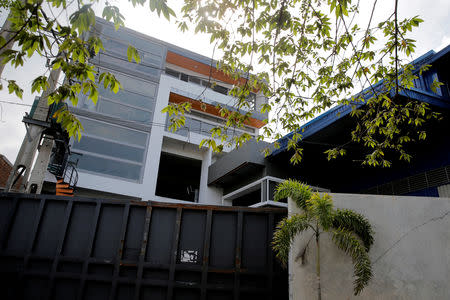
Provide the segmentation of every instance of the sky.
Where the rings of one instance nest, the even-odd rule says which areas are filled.
[[[30,93],[30,87],[33,79],[45,72],[44,63],[38,58],[33,57],[25,63],[24,67],[17,70],[7,66],[1,77],[16,80],[25,91],[22,100],[4,90],[0,92],[0,154],[4,155],[13,163],[16,157],[25,134],[25,127],[22,121],[24,114],[29,111],[35,96]],[[450,44],[450,1],[444,0],[425,1],[421,0],[399,0],[399,19],[419,15],[425,22],[411,35],[416,41],[416,52],[412,58],[416,58],[430,50],[438,51]],[[213,46],[209,44],[209,39],[206,35],[194,34],[193,32],[181,33],[174,22],[169,22],[163,18],[158,18],[156,14],[151,14],[147,7],[133,8],[128,1],[109,1],[118,6],[125,17],[125,25],[129,28],[209,57],[213,54]],[[393,10],[394,0],[378,0],[373,25],[377,19],[390,14]],[[363,27],[364,23],[369,17],[369,13],[374,1],[361,1],[361,15],[357,21]],[[178,11],[182,1],[169,1],[169,5]],[[0,14],[0,24],[3,24],[7,14],[3,10]],[[218,52],[215,52],[215,59],[219,59]],[[4,103],[11,102],[16,104]]]

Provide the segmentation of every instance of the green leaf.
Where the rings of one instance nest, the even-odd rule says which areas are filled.
[[[18,98],[22,99],[23,93],[23,89],[20,88],[17,84],[15,80],[8,80],[8,90],[10,94],[15,93]]]
[[[136,63],[139,63],[140,61],[140,57],[138,52],[136,48],[131,45],[129,45],[127,49],[127,53],[128,61],[130,61],[130,62],[134,59]]]

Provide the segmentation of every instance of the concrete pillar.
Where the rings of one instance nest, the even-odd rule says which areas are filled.
[[[222,200],[222,189],[217,188],[212,186],[208,186],[208,174],[209,166],[211,165],[212,157],[213,152],[211,148],[208,148],[204,150],[201,168],[200,188],[199,203],[215,205],[223,205]],[[223,204],[226,205],[228,204]]]
[[[448,185],[443,185],[438,187],[438,191],[439,197],[443,197],[450,198],[450,184],[446,184]]]
[[[27,189],[27,184],[33,162],[40,142],[41,136],[45,128],[39,125],[29,124],[27,130],[27,132],[25,136],[13,167],[5,187],[5,192],[9,192],[11,189],[18,170],[25,167],[25,171],[23,175],[23,183],[19,191],[24,193]],[[56,69],[51,72],[48,80],[49,86],[40,98],[35,111],[32,117],[34,120],[47,122],[49,108],[47,102],[48,97],[55,89],[62,69]],[[48,168],[45,165],[45,170]]]
[[[44,138],[42,143],[39,147],[39,153],[32,172],[31,173],[29,182],[26,191],[28,193],[33,193],[40,194],[42,190],[42,187],[49,162],[54,142],[52,139]]]
[[[25,171],[22,176],[23,176],[22,184],[19,189],[19,192],[25,192],[27,185],[27,181],[31,166],[35,157],[36,150],[38,147],[43,129],[38,126],[30,126],[23,141],[20,149],[10,174],[5,187],[5,192],[9,192],[13,185],[13,183],[20,168],[24,167]]]

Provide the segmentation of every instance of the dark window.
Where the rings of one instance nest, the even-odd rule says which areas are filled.
[[[165,73],[170,76],[177,78],[179,78],[180,74],[180,72],[175,71],[171,69],[166,68]]]
[[[211,88],[211,83],[208,81],[202,80],[201,83],[201,85],[209,88],[210,86]]]
[[[189,82],[191,82],[199,85],[201,84],[201,80],[198,78],[193,76],[189,76]]]
[[[219,93],[226,95],[228,95],[228,89],[225,87],[218,85],[214,85],[213,88],[213,90]]]
[[[163,197],[194,202],[198,202],[201,170],[201,161],[189,158],[162,152],[160,160],[156,191],[156,195]]]
[[[181,73],[181,75],[180,79],[183,81],[188,82],[189,80],[189,76],[187,74]]]

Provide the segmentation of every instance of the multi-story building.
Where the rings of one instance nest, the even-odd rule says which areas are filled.
[[[77,107],[71,108],[81,120],[85,130],[81,141],[72,143],[72,159],[78,159],[78,183],[75,193],[81,196],[124,198],[170,202],[188,201],[208,204],[253,206],[286,205],[273,202],[273,196],[276,185],[286,178],[294,178],[336,192],[446,196],[450,187],[448,145],[448,121],[449,107],[448,71],[450,46],[437,53],[431,51],[414,61],[415,65],[431,64],[432,68],[422,74],[418,73],[414,88],[402,90],[398,97],[426,102],[444,117],[443,121],[427,125],[428,140],[409,146],[414,156],[410,163],[397,163],[390,169],[368,168],[361,165],[364,148],[357,144],[352,145],[345,157],[336,161],[329,162],[323,153],[330,144],[343,144],[348,138],[355,120],[350,117],[351,107],[340,104],[302,126],[304,157],[300,166],[292,166],[289,162],[290,154],[286,146],[290,134],[279,140],[281,147],[265,158],[261,153],[263,148],[272,146],[268,143],[252,141],[240,149],[224,149],[225,154],[213,153],[211,149],[198,146],[203,139],[210,137],[210,130],[224,123],[216,107],[217,103],[232,109],[237,100],[227,94],[235,82],[214,68],[215,64],[211,59],[125,28],[117,30],[109,23],[98,18],[95,33],[101,36],[105,49],[90,61],[99,69],[113,72],[124,88],[115,94],[101,88],[97,106],[81,94]],[[267,117],[258,112],[267,99],[261,95],[251,93],[249,100],[252,117],[245,128],[237,128],[228,135],[244,132],[256,135]],[[192,103],[192,111],[186,114],[186,125],[175,132],[168,130],[169,120],[167,114],[160,112],[170,103],[187,102]],[[126,50],[130,43],[138,49],[142,61],[138,64],[127,61]],[[444,84],[436,90],[431,90],[431,83],[437,79]]]
[[[84,132],[80,142],[72,142],[72,159],[78,159],[78,181],[75,193],[81,196],[129,198],[170,202],[187,201],[212,204],[219,204],[223,201],[221,188],[207,185],[208,168],[220,154],[214,153],[209,148],[199,148],[200,141],[210,136],[210,130],[224,122],[216,108],[217,104],[233,109],[236,99],[227,94],[236,82],[217,70],[212,59],[125,28],[116,31],[113,25],[98,18],[94,33],[101,36],[105,50],[90,60],[99,70],[112,72],[121,83],[123,88],[115,94],[106,90],[99,86],[99,99],[96,105],[84,95],[80,95],[77,106],[70,108],[79,118],[84,128]],[[230,136],[243,132],[255,135],[262,126],[267,116],[259,113],[261,105],[266,101],[264,96],[252,92],[248,98],[253,116],[244,128],[227,129]],[[169,120],[167,114],[160,112],[170,103],[179,103],[187,101],[192,104],[192,110],[186,116],[185,126],[172,133],[168,128]],[[139,64],[128,61],[126,53],[129,43],[138,50],[141,60]],[[223,149],[227,152],[233,149]]]

